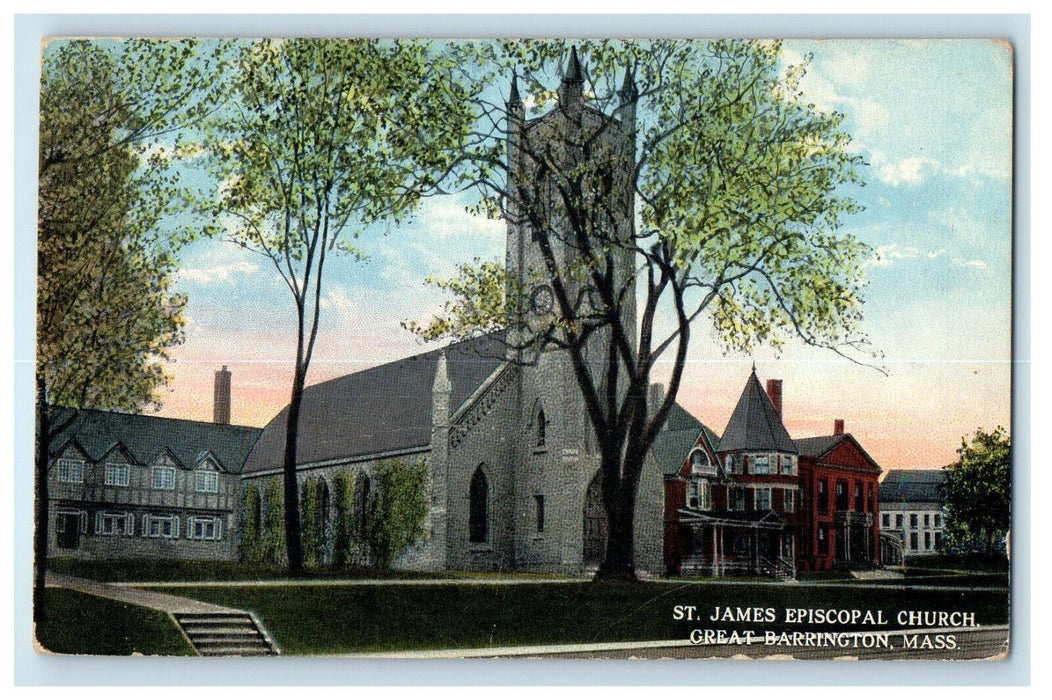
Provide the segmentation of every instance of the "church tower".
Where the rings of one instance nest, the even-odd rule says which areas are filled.
[[[559,287],[579,320],[588,321],[603,304],[590,279],[591,270],[604,270],[613,278],[621,321],[635,344],[634,254],[628,244],[633,234],[636,88],[628,75],[608,115],[585,92],[585,73],[575,47],[568,56],[554,109],[529,120],[514,75],[507,103],[508,182],[504,205],[507,229],[508,298],[510,302],[509,358],[521,365],[519,390],[524,452],[516,478],[516,550],[519,566],[578,571],[584,565],[585,498],[599,466],[598,448],[569,353],[555,343],[533,342],[560,312]],[[592,335],[583,351],[594,377],[601,377],[611,331],[601,328]]]

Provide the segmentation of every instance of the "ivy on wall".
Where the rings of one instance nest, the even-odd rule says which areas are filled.
[[[414,463],[392,460],[380,464],[372,472],[368,491],[362,494],[365,503],[356,504],[358,478],[353,471],[340,472],[332,478],[332,494],[321,477],[309,477],[302,483],[300,509],[305,562],[309,567],[331,563],[339,567],[357,564],[368,564],[380,569],[387,569],[411,546],[423,540],[427,513],[427,472],[424,460]],[[246,486],[243,495],[241,552],[244,561],[283,564],[285,558],[283,495],[280,479],[272,476],[262,483],[262,492],[254,486]]]

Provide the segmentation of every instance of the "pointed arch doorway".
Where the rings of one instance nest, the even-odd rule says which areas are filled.
[[[604,559],[608,533],[608,522],[602,499],[601,473],[597,473],[590,483],[586,491],[583,512],[583,564],[585,568],[598,568]]]

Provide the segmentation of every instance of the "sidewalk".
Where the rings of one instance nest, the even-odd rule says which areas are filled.
[[[92,595],[169,613],[241,613],[242,611],[167,594],[130,587],[113,585],[56,573],[47,572],[46,586],[64,588]]]

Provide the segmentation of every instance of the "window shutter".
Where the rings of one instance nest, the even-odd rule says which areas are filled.
[[[124,520],[124,534],[127,536],[134,536],[134,515],[130,512],[126,512]]]
[[[142,537],[149,537],[149,514],[144,514],[142,517]]]
[[[88,522],[88,514],[86,510],[80,510],[79,513],[79,518],[80,530],[81,534],[87,534]]]
[[[215,517],[215,540],[222,540],[222,527],[223,521],[222,517]]]
[[[103,515],[101,511],[96,512],[95,525],[95,531],[98,535],[98,533],[102,533],[103,529]]]
[[[173,517],[173,538],[178,538],[180,529],[180,519],[177,515]]]

